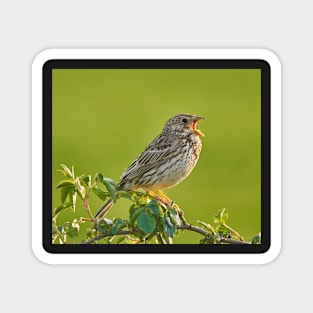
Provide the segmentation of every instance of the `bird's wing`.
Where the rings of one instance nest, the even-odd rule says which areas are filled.
[[[119,185],[123,185],[130,180],[148,171],[155,166],[158,162],[163,161],[173,156],[178,145],[179,141],[174,139],[173,137],[165,136],[161,134],[155,138],[145,149],[137,158],[137,159],[133,161],[129,167],[125,170],[120,179]]]

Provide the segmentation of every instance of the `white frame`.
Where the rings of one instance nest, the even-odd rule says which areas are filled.
[[[32,248],[36,257],[44,263],[53,264],[184,264],[264,264],[273,261],[279,254],[281,247],[281,65],[279,59],[273,52],[263,49],[50,49],[40,52],[35,58],[32,65]],[[271,231],[271,245],[269,250],[264,253],[241,254],[237,253],[191,254],[120,254],[53,254],[45,251],[42,244],[42,233],[43,229],[42,216],[42,194],[37,190],[41,190],[42,184],[42,84],[42,70],[45,62],[54,59],[236,59],[258,59],[267,61],[271,68]]]

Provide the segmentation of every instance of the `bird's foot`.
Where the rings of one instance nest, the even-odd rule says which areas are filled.
[[[188,225],[188,223],[185,218],[183,210],[181,210],[179,206],[175,203],[168,197],[163,193],[161,191],[151,192],[153,191],[148,191],[148,194],[156,200],[167,207],[168,208],[172,208],[177,211],[178,214],[183,223],[183,224]]]

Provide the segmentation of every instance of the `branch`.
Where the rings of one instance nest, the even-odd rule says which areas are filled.
[[[84,244],[90,244],[107,237],[110,237],[116,235],[128,235],[135,234],[141,231],[137,227],[136,229],[130,230],[118,230],[113,234],[110,232],[104,232],[101,234],[93,238],[88,241],[81,243]],[[178,228],[177,229],[187,230],[195,232],[200,234],[204,236],[208,236],[208,233],[203,229],[199,227],[189,224],[184,224],[176,227]],[[217,243],[237,244],[244,245],[248,245],[251,243],[247,242],[229,238],[220,238],[219,242]]]

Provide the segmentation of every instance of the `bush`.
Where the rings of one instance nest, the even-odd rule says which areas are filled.
[[[121,244],[172,244],[178,232],[191,231],[201,234],[200,244],[260,244],[261,240],[261,235],[257,234],[249,241],[244,241],[244,238],[235,230],[226,223],[228,216],[225,209],[221,209],[216,212],[213,217],[213,225],[199,220],[197,226],[189,224],[184,216],[182,211],[175,205],[166,205],[157,198],[148,193],[131,191],[127,192],[119,189],[116,183],[112,179],[104,177],[98,172],[92,181],[91,175],[75,176],[74,167],[70,170],[67,166],[62,164],[60,172],[67,178],[59,182],[56,188],[60,190],[61,203],[53,212],[52,225],[53,232],[52,236],[53,244],[70,244],[75,243],[75,239],[79,234],[83,236],[82,244],[104,244],[108,243]],[[102,200],[115,203],[122,198],[127,198],[130,202],[129,213],[129,219],[125,220],[120,218],[115,218],[111,220],[101,216],[93,214],[89,204],[89,198],[92,192]],[[76,217],[71,221],[66,221],[62,225],[58,225],[58,218],[60,214],[66,210],[71,209],[75,214],[75,206],[77,201],[81,201],[86,211],[86,217]],[[86,229],[84,234],[80,234],[82,223],[88,223],[90,226]]]

